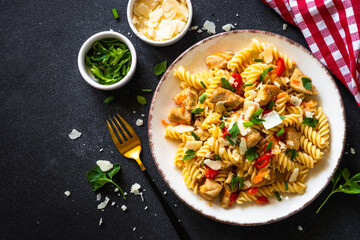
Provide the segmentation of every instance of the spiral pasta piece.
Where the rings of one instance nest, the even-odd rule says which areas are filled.
[[[253,50],[249,47],[237,52],[228,63],[227,68],[234,72],[236,72],[240,73],[244,70],[246,65],[249,61],[249,58]]]
[[[243,191],[240,191],[236,201],[237,204],[242,204],[246,202],[256,201],[259,197],[263,196],[267,197],[272,196],[274,192],[274,188],[271,185],[267,186],[259,187],[256,194],[250,194],[247,190]]]
[[[186,82],[188,85],[188,86],[192,87],[196,89],[204,89],[204,88],[201,83],[201,79],[199,80],[196,75],[192,74],[188,71],[187,72],[183,66],[181,66],[174,70],[174,76],[178,78],[182,81]]]
[[[165,137],[177,140],[181,140],[183,142],[190,141],[194,141],[195,139],[194,137],[189,134],[191,133],[180,133],[174,130],[173,127],[169,126],[165,129]]]
[[[314,159],[317,161],[319,161],[324,153],[317,147],[308,139],[303,135],[301,135],[300,140],[301,148]]]
[[[307,186],[303,183],[299,182],[288,182],[287,185],[287,190],[286,191],[285,182],[275,181],[272,185],[274,191],[285,193],[295,193],[302,194],[304,193]]]
[[[175,165],[179,168],[182,168],[184,164],[183,158],[184,156],[184,151],[185,143],[181,143],[178,147],[176,153],[175,152],[174,165]]]

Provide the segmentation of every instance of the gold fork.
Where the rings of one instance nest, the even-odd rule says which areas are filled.
[[[185,230],[182,226],[177,218],[165,200],[144,166],[140,159],[141,146],[141,142],[138,136],[131,126],[117,113],[117,117],[115,116],[107,121],[107,125],[109,129],[112,139],[116,147],[120,153],[124,156],[128,158],[134,159],[138,164],[152,187],[166,212],[174,227],[180,238],[181,239],[190,239]],[[123,124],[129,133],[126,132],[122,124]],[[115,130],[114,132],[113,127]]]

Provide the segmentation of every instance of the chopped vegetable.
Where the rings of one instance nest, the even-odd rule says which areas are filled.
[[[302,123],[302,124],[307,125],[311,127],[315,127],[319,122],[319,121],[318,119],[305,117]]]
[[[243,85],[244,87],[251,86],[254,84],[252,83],[248,83]]]
[[[207,88],[203,81],[200,81],[200,84],[204,87],[202,88]]]
[[[120,187],[112,180],[115,175],[119,172],[120,168],[121,167],[119,163],[114,163],[113,166],[112,170],[111,170],[107,172],[106,173],[101,170],[99,166],[95,166],[94,169],[91,170],[86,173],[86,176],[92,188],[92,191],[96,191],[107,183],[111,183],[117,187],[120,191],[122,194],[124,199],[126,199],[124,193]]]
[[[288,149],[288,151],[287,149],[285,153],[287,154],[290,153],[290,160],[294,160],[298,155],[297,151],[294,149]]]
[[[312,81],[308,78],[302,77],[302,83],[305,89],[307,89],[311,90],[312,88]]]
[[[276,134],[277,137],[281,137],[285,132],[284,128],[281,128]]]
[[[231,207],[236,200],[238,196],[238,193],[236,192],[232,193],[231,194],[229,200],[229,205],[227,206]]]
[[[158,76],[165,72],[167,68],[167,62],[166,60],[158,64],[154,67],[154,73],[157,77]]]
[[[210,168],[205,172],[205,177],[209,179],[213,179],[217,176],[219,172],[218,170],[214,170]]]
[[[222,122],[219,127],[221,129],[223,129],[225,127],[225,123],[223,122]]]
[[[258,159],[257,159],[255,163],[255,167],[258,169],[264,168],[269,162],[270,161],[270,157],[273,155],[270,154],[266,154],[264,155]]]
[[[258,156],[257,152],[257,148],[255,145],[254,147],[248,148],[245,153],[246,157],[248,161],[251,161],[257,158]]]
[[[197,140],[201,139],[193,132],[191,132],[191,135]]]
[[[233,77],[231,78],[234,78],[233,86],[235,89],[236,94],[240,95],[242,91],[242,79],[241,75],[237,73],[233,73],[231,76]]]
[[[106,39],[95,42],[87,53],[85,57],[85,63],[90,69],[94,76],[100,84],[107,85],[113,84],[123,79],[127,74],[130,68],[131,62],[131,53],[128,47],[122,42],[116,39]]]
[[[234,143],[235,144],[231,138],[230,138],[229,134],[226,134],[225,137],[233,147]]]
[[[250,122],[244,122],[242,123],[244,127],[250,127],[254,125],[254,123]]]
[[[113,8],[112,11],[114,18],[117,19],[119,18],[118,12],[117,12],[116,8]]]
[[[143,104],[141,105],[145,105],[147,102],[145,98],[145,97],[138,95],[137,98],[138,103]]]
[[[340,168],[338,168],[332,179],[333,187],[331,192],[316,212],[317,214],[330,197],[332,194],[340,192],[348,194],[360,194],[360,173],[355,174],[355,175],[350,178],[350,172],[346,167],[342,172]],[[345,181],[345,183],[341,184],[336,188],[338,182],[339,182],[341,175]]]
[[[256,200],[256,203],[260,204],[264,204],[269,203],[269,200],[264,196],[260,197]]]
[[[202,113],[204,110],[204,108],[196,108],[192,110],[191,113],[198,114]]]
[[[183,158],[184,162],[186,160],[192,159],[195,155],[196,151],[192,150],[187,150],[185,153],[185,154]]]
[[[110,96],[104,100],[104,103],[108,104],[116,98],[114,97],[116,96],[112,95]]]
[[[229,90],[234,92],[235,90],[235,89],[226,78],[222,77],[221,79],[221,83],[222,87]]]
[[[283,120],[287,117],[280,115],[280,119]]]
[[[228,131],[232,138],[236,138],[237,136],[238,133],[239,135],[240,131],[240,130],[236,122],[235,122],[230,130]]]
[[[253,117],[258,117],[264,110],[261,108],[260,108],[257,110],[256,111],[252,116]]]
[[[257,117],[252,117],[248,120],[254,124],[260,124],[266,121],[264,119],[260,119]]]
[[[254,184],[258,184],[259,182],[263,181],[263,177],[270,172],[268,171],[270,170],[263,169],[262,168],[254,178],[253,181]]]
[[[276,75],[279,76],[281,76],[283,73],[285,69],[285,64],[283,59],[281,58],[280,57],[277,61],[276,65],[277,65]]]
[[[279,202],[280,201],[282,200],[280,194],[276,191],[275,190],[275,195]]]
[[[274,104],[274,100],[271,100],[268,104],[267,108],[268,110],[272,110]],[[264,114],[266,114],[265,111]]]
[[[271,141],[267,143],[266,143],[265,147],[265,151],[269,152],[273,144],[273,142]]]
[[[285,190],[288,191],[288,182],[286,181],[284,181],[285,186]]]
[[[142,89],[142,92],[151,93],[152,91],[152,89]]]
[[[266,69],[261,73],[260,78],[260,82],[262,82],[268,73],[269,72],[273,70],[273,67],[270,67]]]
[[[198,99],[201,104],[206,100],[207,96],[204,92],[199,98],[200,99]]]
[[[216,155],[214,156],[216,160],[221,160],[220,156],[218,155]]]
[[[257,193],[258,189],[258,187],[254,187],[249,189],[248,188],[248,193],[254,195]]]
[[[254,59],[254,62],[263,62],[263,59]]]

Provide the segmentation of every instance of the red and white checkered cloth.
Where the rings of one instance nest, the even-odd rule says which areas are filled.
[[[349,89],[354,96],[357,103],[360,107],[360,0],[302,0],[261,0],[275,10],[284,19],[290,23],[300,28],[313,54]]]

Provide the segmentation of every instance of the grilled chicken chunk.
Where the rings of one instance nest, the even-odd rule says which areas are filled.
[[[206,58],[206,63],[209,69],[213,69],[217,68],[220,69],[227,68],[227,64],[229,60],[230,61],[234,55],[233,53],[229,52],[220,52],[212,54]]]
[[[178,108],[171,108],[168,114],[168,119],[173,122],[180,123],[190,123],[191,121],[191,113],[189,110]]]
[[[300,146],[300,138],[299,131],[298,133],[294,127],[288,127],[290,128],[286,128],[287,132],[285,136],[285,141],[288,147],[288,148],[298,150]]]
[[[224,101],[224,106],[227,108],[232,109],[236,109],[243,103],[244,99],[238,95],[232,92],[221,87],[219,87],[215,89],[210,99],[208,100],[212,103],[216,103],[215,104],[220,101]]]
[[[250,148],[256,145],[262,138],[259,132],[256,130],[252,128],[250,128],[250,130],[251,132],[247,135],[245,137],[247,148]]]
[[[201,141],[205,141],[209,136],[210,138],[210,134],[208,130],[201,127],[205,119],[204,117],[200,117],[195,120],[195,125],[197,129],[195,130],[195,134],[199,137]]]
[[[275,100],[277,95],[282,91],[278,86],[272,85],[264,85],[258,90],[256,98],[254,100],[259,103],[260,106],[264,106],[268,104],[271,100]]]
[[[293,73],[290,79],[289,85],[296,91],[299,92],[312,95],[316,95],[319,93],[313,84],[311,84],[311,89],[306,89],[303,84],[302,79],[303,78],[307,78],[311,80],[310,78],[305,75],[297,68],[296,68]]]
[[[206,179],[206,180],[203,185],[200,186],[199,190],[199,194],[205,199],[210,201],[214,199],[217,195],[218,196],[223,188],[223,186],[212,179]]]
[[[179,105],[182,104],[183,104],[186,109],[189,110],[195,109],[198,101],[198,94],[193,89],[189,88],[186,88],[183,90],[178,94],[173,99],[175,103]]]

